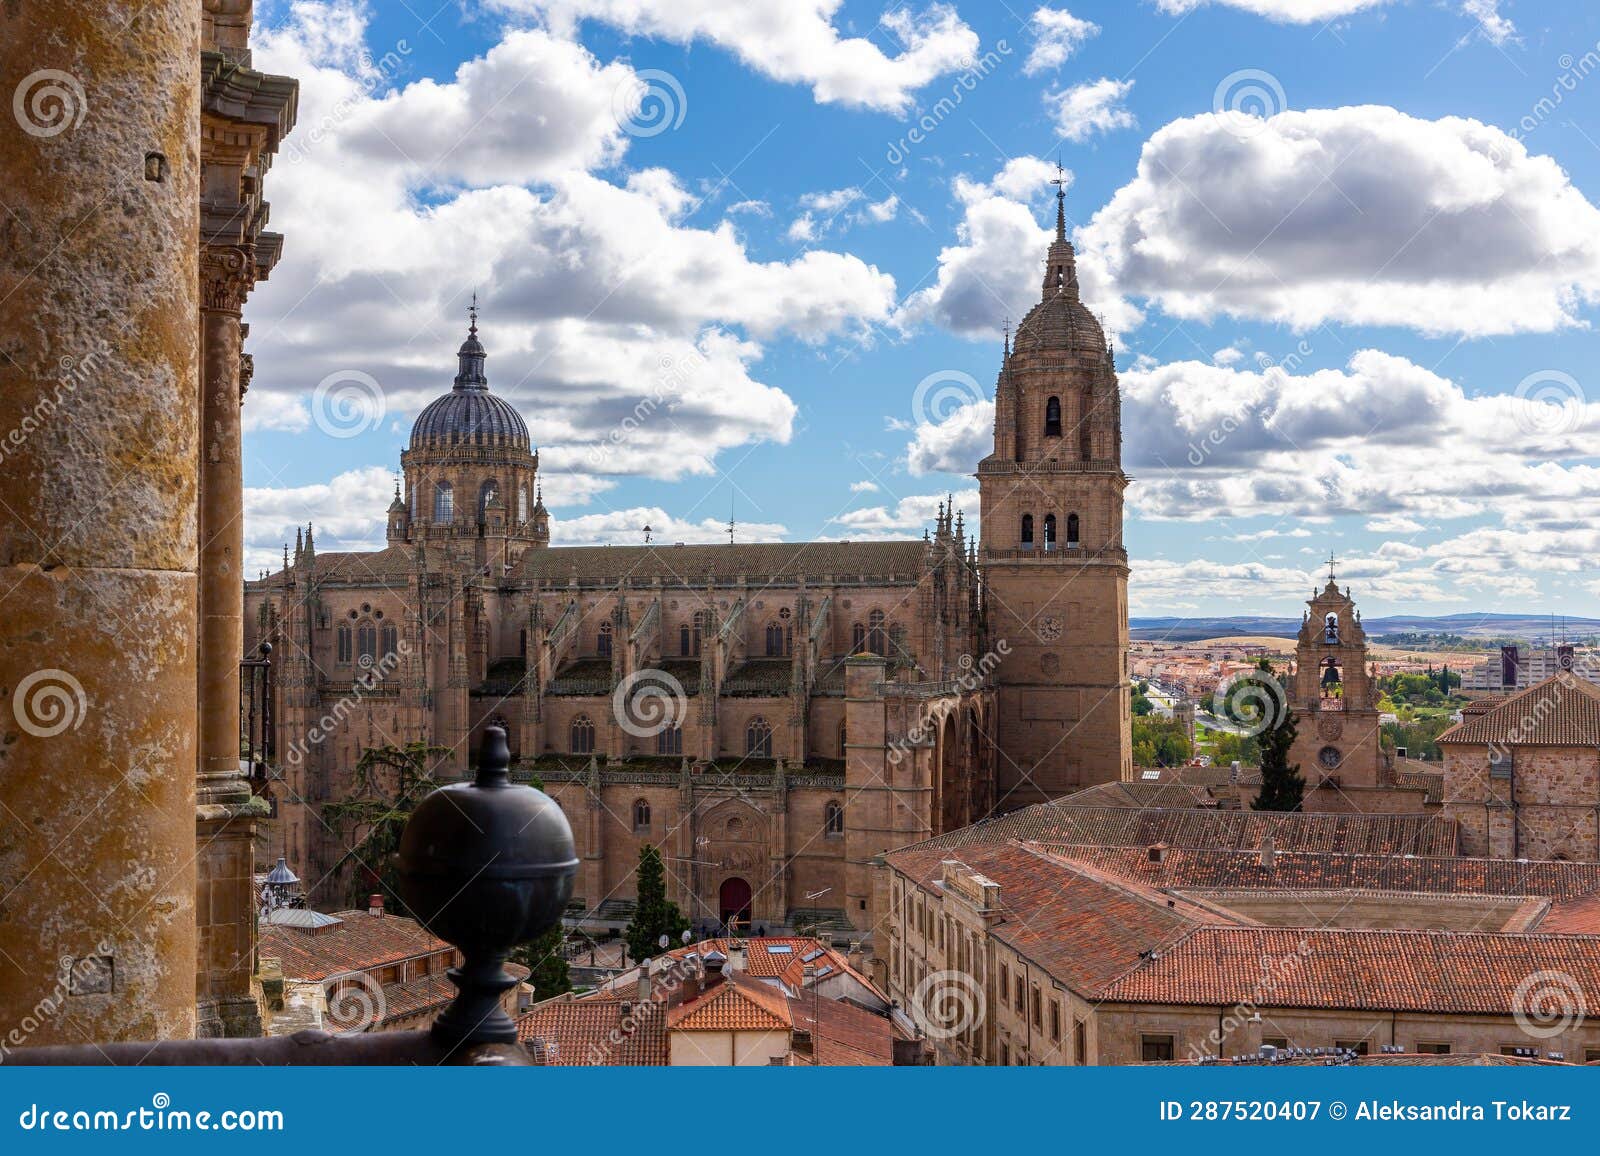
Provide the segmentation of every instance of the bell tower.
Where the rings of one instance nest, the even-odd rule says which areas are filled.
[[[1306,810],[1365,810],[1359,802],[1361,789],[1381,786],[1381,727],[1364,628],[1348,589],[1339,589],[1331,557],[1327,585],[1309,599],[1297,642],[1295,669],[1289,689],[1289,703],[1296,717],[1296,739],[1290,755],[1291,764],[1297,763],[1308,788]]]
[[[1074,252],[1065,227],[1064,182],[1058,167],[1056,232],[1046,256],[1041,300],[1008,336],[996,388],[994,449],[978,466],[989,645],[1009,647],[999,667],[998,802],[1005,809],[1061,796],[1084,786],[1121,779],[1131,768],[1127,603],[1128,561],[1122,538],[1125,477],[1121,467],[1120,395],[1112,354],[1100,323],[1081,301]]]

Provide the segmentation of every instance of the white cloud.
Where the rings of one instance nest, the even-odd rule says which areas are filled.
[[[1044,97],[1046,109],[1054,119],[1056,131],[1067,140],[1081,142],[1093,135],[1137,126],[1137,118],[1122,104],[1135,82],[1102,78],[1062,90],[1052,90]]]
[[[1493,44],[1503,45],[1516,37],[1516,29],[1513,22],[1499,12],[1499,0],[1462,0],[1463,12],[1470,18],[1478,22],[1478,31]]]
[[[246,487],[242,496],[246,524],[245,547],[246,574],[253,576],[259,569],[280,570],[284,543],[293,543],[297,529],[303,528],[308,521],[314,524],[318,551],[355,551],[379,549],[385,544],[386,510],[393,496],[394,474],[388,467],[372,466],[341,472],[328,483],[285,487]]]
[[[868,203],[863,210],[865,218],[874,223],[883,223],[893,219],[900,205],[899,196],[892,194],[881,201]]]
[[[907,464],[912,474],[917,475],[933,472],[968,474],[974,472],[978,461],[989,453],[993,446],[994,430],[994,406],[992,400],[983,400],[957,408],[940,423],[922,423],[915,427],[913,440],[907,449]]]
[[[949,493],[909,496],[898,500],[893,508],[880,505],[852,510],[831,519],[842,531],[832,536],[859,540],[867,538],[899,538],[922,531],[935,517],[940,505],[952,499]],[[953,493],[953,509],[963,513],[965,530],[970,537],[978,532],[979,491],[972,487]]]
[[[791,222],[786,234],[788,240],[798,243],[806,243],[812,241],[816,238],[816,225],[814,217],[809,213],[805,213]]]
[[[539,17],[568,36],[583,19],[604,22],[629,35],[654,37],[685,44],[701,38],[727,49],[752,68],[776,81],[810,85],[815,100],[899,113],[910,108],[916,91],[939,76],[961,70],[978,53],[979,39],[949,4],[933,3],[916,13],[907,7],[891,7],[866,35],[844,37],[832,23],[843,0],[614,0],[492,0],[498,7]],[[687,90],[691,109],[696,96],[692,84]],[[880,45],[886,44],[897,48],[891,56]]]
[[[766,201],[758,199],[745,199],[730,204],[727,209],[728,214],[747,214],[760,217],[770,217],[772,213],[771,207]]]
[[[1400,515],[1386,515],[1368,520],[1366,527],[1370,532],[1382,534],[1391,533],[1419,533],[1425,529],[1423,524],[1414,519]]]
[[[700,229],[683,223],[695,200],[672,173],[655,167],[628,173],[620,186],[587,170],[621,160],[631,140],[617,129],[612,97],[635,75],[625,64],[600,64],[585,49],[538,29],[515,30],[447,81],[421,81],[391,90],[371,83],[359,52],[363,8],[296,5],[284,24],[257,32],[256,66],[300,80],[299,126],[271,176],[274,225],[288,234],[288,257],[254,293],[249,307],[257,372],[244,412],[255,428],[297,428],[312,386],[336,369],[358,369],[380,382],[391,419],[403,427],[421,406],[449,387],[468,291],[481,289],[491,383],[523,412],[549,473],[572,470],[560,484],[574,496],[591,496],[607,485],[578,472],[674,477],[711,470],[715,455],[735,445],[790,438],[797,407],[783,392],[755,378],[764,340],[785,335],[818,343],[888,318],[895,299],[894,279],[848,254],[813,250],[791,261],[752,261],[730,220]],[[645,419],[628,424],[643,399],[651,399]],[[472,126],[457,142],[445,137],[463,123]]]
[[[874,493],[878,492],[880,488],[877,483],[867,480],[850,483],[850,489],[852,493]]]
[[[1156,0],[1160,9],[1170,14],[1182,15],[1211,4],[1234,8],[1283,23],[1321,23],[1384,6],[1392,0]]]
[[[1226,347],[1216,351],[1212,357],[1214,363],[1221,366],[1231,366],[1240,362],[1243,357],[1242,351],[1235,347]]]
[[[1099,33],[1100,27],[1090,21],[1077,18],[1065,9],[1053,9],[1041,6],[1030,16],[1030,24],[1035,40],[1023,69],[1025,75],[1033,75],[1058,68],[1088,39]]]
[[[728,524],[713,518],[692,521],[671,516],[658,506],[630,508],[568,518],[552,516],[552,539],[564,545],[641,545],[644,541],[643,526],[650,525],[652,542],[668,550],[673,543],[725,543],[728,539]],[[770,542],[783,540],[788,530],[781,524],[771,523],[737,522],[735,539],[742,542]]]
[[[1325,322],[1409,326],[1431,334],[1483,335],[1550,330],[1578,323],[1578,309],[1600,297],[1600,214],[1548,157],[1536,157],[1500,130],[1466,119],[1421,120],[1380,105],[1282,113],[1242,131],[1236,118],[1210,114],[1174,121],[1145,143],[1136,179],[1123,187],[1080,233],[1084,262],[1100,261],[1124,294],[1148,298],[1176,317],[1209,320],[1221,313],[1310,328]]]
[[[261,390],[254,390],[249,393],[242,408],[242,429],[247,433],[271,430],[293,432],[305,432],[311,425],[310,411],[301,399],[289,395]]]
[[[1054,222],[1019,199],[1050,191],[1047,181],[1055,176],[1054,166],[1032,157],[1013,158],[989,182],[959,174],[952,182],[952,190],[964,208],[955,243],[940,250],[935,283],[910,294],[895,315],[894,324],[904,331],[930,323],[969,338],[998,339],[1005,317],[1014,325],[1042,298],[1041,260],[1054,234],[1041,220]],[[1138,322],[1140,312],[1113,292],[1096,256],[1078,262],[1083,295],[1113,334]]]

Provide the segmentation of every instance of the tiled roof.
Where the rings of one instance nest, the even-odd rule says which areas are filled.
[[[1293,890],[1356,889],[1479,895],[1538,896],[1567,899],[1600,892],[1600,863],[1501,860],[1478,858],[1295,852],[1275,852],[1272,868],[1264,868],[1258,851],[1184,848],[1167,848],[1160,862],[1152,862],[1146,848],[1109,847],[1039,843],[1038,848],[1059,858],[1160,887],[1191,888],[1267,888]]]
[[[1188,904],[1174,909],[1133,887],[1116,885],[1107,878],[1046,857],[1019,844],[970,845],[955,856],[945,850],[924,848],[896,851],[886,856],[891,866],[932,890],[941,874],[941,861],[956,857],[967,868],[999,884],[1002,920],[991,928],[994,936],[1086,997],[1092,998],[1102,987],[1138,964],[1142,953],[1165,948],[1191,931],[1202,912]]]
[[[440,1011],[454,999],[457,990],[442,972],[409,981],[382,985],[382,1024],[388,1024],[431,1011]],[[371,997],[355,993],[346,998],[330,999],[325,1023],[330,1031],[345,1031],[365,1027],[372,1010]]]
[[[667,1015],[668,1031],[789,1031],[792,1025],[787,998],[781,991],[759,979],[736,973],[728,973],[722,981],[698,997],[671,1008]]]
[[[360,909],[335,913],[343,924],[310,933],[292,928],[263,924],[260,930],[260,954],[280,960],[285,978],[300,980],[321,980],[344,972],[365,971],[413,957],[452,950],[451,945],[434,936],[410,918],[386,914],[377,918]]]
[[[1540,932],[1600,935],[1600,893],[1578,897],[1561,899],[1552,903],[1548,912],[1537,928]],[[1574,864],[1571,866],[1595,866],[1591,864]]]
[[[1279,850],[1454,855],[1459,846],[1455,821],[1439,815],[1318,814],[1227,811],[1200,808],[1142,809],[1123,807],[1074,807],[1066,799],[1031,806],[1008,815],[946,833],[912,847],[962,848],[976,844],[1020,840],[1120,846],[1150,846],[1161,842],[1175,847],[1255,849],[1269,834]]]
[[[1463,711],[1463,720],[1441,734],[1437,740],[1440,744],[1569,745],[1593,746],[1600,743],[1600,687],[1568,674],[1560,674],[1509,697],[1483,713],[1468,715]]]
[[[1270,995],[1255,997],[1264,1007],[1499,1015],[1511,1015],[1519,984],[1540,971],[1560,971],[1575,982],[1586,1007],[1600,1007],[1600,937],[1418,931],[1201,926],[1103,989],[1103,1001],[1225,1006],[1260,992],[1270,975]],[[1268,968],[1262,961],[1284,961]]]
[[[891,1019],[843,1002],[803,995],[789,999],[789,1009],[795,1029],[809,1031],[813,1040],[810,1063],[820,1066],[890,1066],[893,1062],[894,1040],[901,1035]]]
[[[318,579],[359,583],[363,581],[382,581],[408,577],[415,564],[415,550],[402,545],[374,551],[337,551],[319,552],[315,559],[315,569]],[[264,582],[246,583],[253,589],[275,586],[281,579],[281,570],[271,573]]]
[[[887,998],[870,979],[851,965],[845,954],[813,937],[796,936],[776,937],[722,938],[705,940],[667,952],[672,958],[681,959],[704,956],[712,951],[717,951],[732,959],[739,950],[744,953],[743,966],[733,969],[758,978],[778,978],[794,992],[805,987],[805,968],[810,966],[816,969],[817,979],[844,972],[851,974],[858,982],[887,1002]]]
[[[659,577],[669,583],[702,584],[709,576],[726,581],[744,575],[752,579],[792,581],[803,575],[816,580],[827,574],[846,579],[860,575],[914,584],[923,569],[925,544],[919,540],[852,542],[739,543],[735,544],[563,547],[525,550],[513,576],[565,583],[569,580],[614,582],[626,576],[636,581]]]
[[[665,1066],[668,1061],[664,1007],[653,1002],[630,1003],[602,994],[576,998],[562,997],[535,1007],[517,1019],[518,1038],[530,1052],[536,1064],[555,1066]]]
[[[1209,788],[1210,784],[1180,781],[1113,781],[1086,788],[1056,802],[1076,807],[1167,808],[1203,808],[1216,806],[1216,796]],[[1227,784],[1225,771],[1220,783]],[[1194,768],[1199,771],[1211,768]]]

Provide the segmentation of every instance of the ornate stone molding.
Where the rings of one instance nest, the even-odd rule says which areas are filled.
[[[255,265],[253,253],[247,248],[236,246],[205,246],[201,251],[200,267],[201,307],[203,311],[221,312],[239,315],[255,280]]]

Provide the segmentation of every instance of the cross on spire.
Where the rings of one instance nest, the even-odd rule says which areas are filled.
[[[1332,583],[1335,581],[1335,571],[1336,561],[1334,553],[1330,550],[1330,558],[1328,559],[1329,571],[1329,582]]]
[[[1058,241],[1066,241],[1066,234],[1064,205],[1065,189],[1071,178],[1066,173],[1058,158],[1056,166],[1056,176],[1048,182],[1056,187],[1058,204],[1056,235]]]
[[[476,324],[477,318],[477,295],[475,290],[472,295],[471,303],[469,307],[469,318],[470,320],[469,333],[475,337],[477,330]]]

